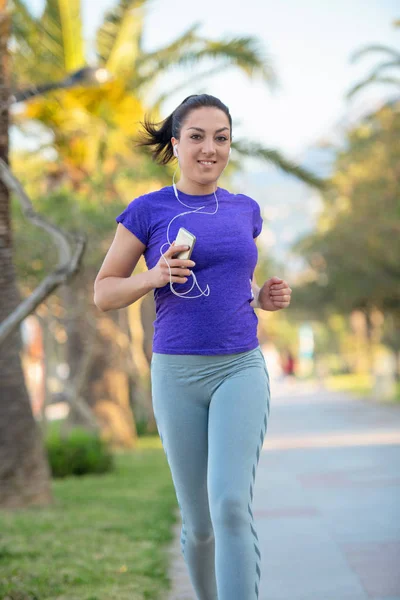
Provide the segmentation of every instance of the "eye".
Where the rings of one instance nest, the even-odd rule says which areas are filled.
[[[227,137],[223,136],[219,136],[218,135],[217,140],[222,141],[227,141],[228,139]],[[189,137],[192,139],[197,139],[202,137],[198,134],[193,134]]]

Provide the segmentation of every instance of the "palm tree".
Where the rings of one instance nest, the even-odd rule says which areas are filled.
[[[96,36],[97,65],[113,75],[113,79],[100,88],[90,89],[86,86],[74,91],[62,92],[30,102],[25,113],[20,114],[15,123],[24,123],[27,118],[40,121],[54,133],[53,147],[62,155],[64,168],[69,169],[68,176],[77,182],[98,168],[98,155],[115,154],[115,147],[123,157],[131,154],[131,139],[137,132],[139,122],[145,109],[156,118],[161,117],[163,103],[170,95],[195,85],[211,75],[235,66],[250,77],[261,77],[270,88],[275,89],[278,84],[274,69],[255,38],[246,36],[219,40],[208,39],[198,33],[200,23],[195,23],[171,43],[152,52],[144,52],[142,41],[145,24],[146,6],[151,0],[120,0],[116,6],[107,12]],[[34,18],[21,0],[12,0],[15,6],[13,31],[16,43],[13,59],[16,88],[31,83],[30,76],[34,71],[36,84],[43,85],[49,80],[55,80],[87,65],[81,29],[80,0],[47,0],[42,17]],[[237,157],[256,156],[313,186],[321,187],[322,182],[311,173],[282,156],[278,151],[237,139],[233,145]],[[178,67],[195,74],[184,78],[183,82],[165,91],[150,106],[148,100],[150,93],[159,79]],[[215,64],[211,69],[200,71],[201,63],[211,59]],[[235,166],[235,154],[230,163]]]
[[[376,83],[393,84],[400,87],[400,77],[388,74],[387,71],[396,71],[398,74],[400,67],[400,52],[396,49],[383,45],[373,45],[362,48],[354,53],[351,58],[352,63],[356,62],[362,57],[369,54],[380,54],[385,56],[384,60],[377,65],[366,78],[352,86],[345,96],[349,99],[362,90]],[[400,27],[400,21],[394,21],[394,27]]]
[[[7,344],[0,345],[0,376],[1,386],[0,409],[0,507],[17,507],[51,502],[51,495],[48,465],[44,455],[40,434],[34,420],[22,370],[20,357],[21,343],[20,332],[17,328],[7,340]],[[0,221],[3,225],[0,229],[0,321],[4,320],[20,302],[12,256],[12,233],[10,219],[10,206],[8,189],[0,178]],[[10,16],[6,6],[7,0],[0,0],[0,158],[8,164],[8,146],[9,64],[7,50],[10,25]]]

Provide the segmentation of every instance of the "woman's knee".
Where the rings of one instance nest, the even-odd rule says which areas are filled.
[[[197,544],[208,543],[214,539],[214,533],[213,529],[195,528],[197,529],[188,530],[187,534],[190,539]]]
[[[220,497],[214,504],[211,512],[212,520],[214,528],[220,526],[220,527],[233,529],[242,526],[244,522],[247,524],[249,515],[247,507],[248,503],[246,499],[234,492],[229,492]]]

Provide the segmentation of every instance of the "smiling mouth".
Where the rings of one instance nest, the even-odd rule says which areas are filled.
[[[206,166],[211,166],[217,162],[215,161],[203,161],[199,160],[198,163]]]

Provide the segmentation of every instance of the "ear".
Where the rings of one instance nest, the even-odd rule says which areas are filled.
[[[176,138],[172,137],[171,139],[171,143],[173,148],[173,152],[174,156],[178,158],[179,160],[177,147],[178,143],[178,139],[177,141]]]

